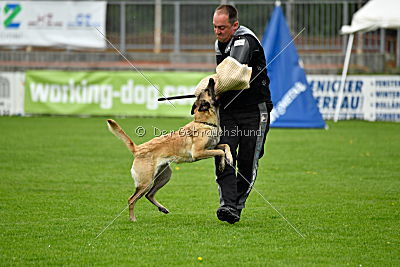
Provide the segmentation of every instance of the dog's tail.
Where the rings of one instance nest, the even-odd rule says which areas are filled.
[[[123,141],[130,151],[134,154],[135,154],[136,148],[136,146],[132,140],[123,130],[114,120],[110,119],[107,120],[109,130],[117,137]]]

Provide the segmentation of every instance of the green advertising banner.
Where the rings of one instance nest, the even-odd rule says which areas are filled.
[[[186,99],[169,101],[157,102],[158,97],[193,94],[195,87],[202,78],[206,77],[210,73],[192,72],[145,72],[144,74],[155,86],[151,84],[137,72],[100,72],[39,71],[27,71],[25,85],[25,112],[29,114],[106,115],[156,116],[190,116],[190,112],[194,99]]]

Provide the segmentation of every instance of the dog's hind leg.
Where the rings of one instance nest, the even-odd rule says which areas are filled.
[[[146,198],[153,204],[158,207],[159,211],[163,212],[164,213],[168,215],[169,211],[155,199],[155,195],[159,189],[163,187],[164,185],[168,183],[172,174],[172,170],[168,164],[166,164],[159,167],[159,172],[156,174],[154,183],[152,187],[148,193],[146,194]]]
[[[137,200],[138,200],[149,191],[150,191],[152,187],[154,182],[152,178],[154,173],[154,164],[152,164],[147,161],[136,159],[132,167],[132,176],[135,181],[136,189],[135,193],[128,199],[130,219],[132,221],[136,221],[136,218],[134,214],[134,207]]]
[[[136,221],[136,218],[134,214],[134,208],[136,201],[140,199],[144,194],[150,190],[151,186],[148,184],[142,184],[144,185],[139,185],[136,189],[135,193],[128,199],[129,208],[130,220],[132,221]]]

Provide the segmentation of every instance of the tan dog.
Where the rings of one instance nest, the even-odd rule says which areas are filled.
[[[128,200],[130,215],[130,220],[135,221],[134,208],[135,202],[144,195],[152,203],[162,212],[166,214],[170,212],[154,198],[156,192],[166,184],[170,179],[172,172],[169,165],[172,161],[176,163],[191,162],[217,156],[221,157],[219,169],[223,170],[225,167],[225,158],[229,164],[232,164],[232,156],[228,145],[224,144],[218,144],[220,139],[219,134],[220,129],[217,103],[214,89],[215,83],[213,79],[210,79],[207,88],[200,93],[193,105],[191,113],[194,114],[194,120],[177,131],[167,135],[160,136],[140,145],[135,145],[131,139],[120,127],[115,121],[108,119],[108,126],[110,131],[124,142],[135,158],[131,169],[131,173],[135,183],[136,191]]]

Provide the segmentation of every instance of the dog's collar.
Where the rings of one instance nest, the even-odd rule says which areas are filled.
[[[199,121],[195,121],[195,122],[204,124],[214,127],[218,127],[218,125],[212,123]]]

